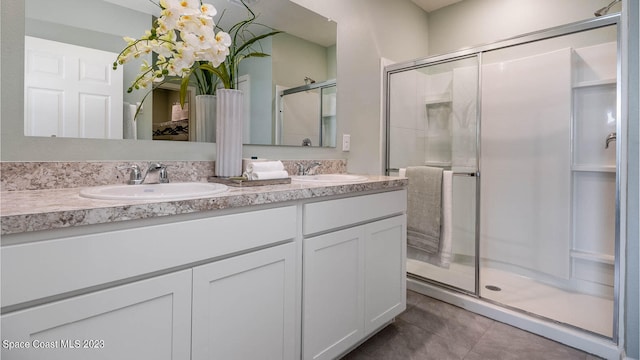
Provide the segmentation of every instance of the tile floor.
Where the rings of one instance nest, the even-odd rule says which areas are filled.
[[[350,353],[345,356],[342,360],[442,360],[453,359],[476,360],[497,359],[532,360],[574,359],[591,360],[599,358],[578,350],[473,313],[454,306],[408,290],[407,297],[407,310],[391,324]]]

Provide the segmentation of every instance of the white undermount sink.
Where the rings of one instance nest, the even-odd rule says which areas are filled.
[[[198,182],[188,182],[186,183],[143,184],[141,185],[124,185],[126,184],[100,186],[84,188],[80,192],[80,196],[88,198],[107,200],[176,200],[211,196],[229,190],[225,184]]]
[[[367,181],[367,177],[358,175],[344,174],[319,174],[315,175],[293,176],[292,175],[291,180],[297,182],[304,182],[327,183],[354,183],[363,182]]]

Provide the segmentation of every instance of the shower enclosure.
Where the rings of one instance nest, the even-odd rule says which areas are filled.
[[[277,86],[278,94],[276,104],[277,119],[275,136],[277,145],[336,147],[336,100],[337,88],[335,79],[319,83],[308,83],[304,85],[287,89]],[[312,79],[306,78],[306,82]]]
[[[524,319],[560,324],[571,331],[579,329],[589,336],[616,339],[617,319],[618,217],[618,136],[624,127],[617,119],[619,101],[618,14],[529,34],[493,44],[444,55],[385,67],[387,174],[393,175],[410,166],[434,166],[453,172],[450,209],[452,228],[449,265],[444,266],[410,258],[406,267],[411,283],[427,283],[438,288],[465,294],[484,303],[515,311]]]

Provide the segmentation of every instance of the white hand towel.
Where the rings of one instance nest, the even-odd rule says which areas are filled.
[[[249,162],[246,167],[246,172],[250,173],[257,172],[284,171],[284,164],[280,161],[261,161],[259,162]]]
[[[448,268],[451,261],[452,245],[452,233],[453,229],[452,224],[453,219],[452,206],[453,171],[443,171],[442,190],[442,222],[440,243],[439,256],[437,263],[437,265],[445,268]]]
[[[282,171],[255,171],[248,173],[247,174],[249,180],[260,180],[277,179],[288,178],[289,176],[288,172],[284,170],[280,170]]]
[[[188,103],[185,103],[183,108],[180,104],[176,104],[172,105],[172,110],[171,121],[175,121],[186,120],[189,118],[189,110]]]

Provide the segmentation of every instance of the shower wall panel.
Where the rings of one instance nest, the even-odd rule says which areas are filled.
[[[292,145],[299,146],[303,144],[303,139],[307,138],[312,141],[312,145],[316,146],[320,144],[320,122],[321,116],[320,95],[318,89],[291,94],[283,97],[282,98],[283,136],[283,141],[282,145]]]
[[[570,277],[571,186],[571,50],[567,48],[560,50],[512,60],[492,63],[483,66],[481,142],[481,255],[482,260],[501,264],[513,270],[524,269],[566,279]]]
[[[392,146],[390,150],[389,168],[405,168],[412,165],[423,165],[425,158],[425,146],[426,110],[422,101],[424,99],[426,75],[416,70],[396,74],[392,77],[390,85],[391,90],[389,93],[391,106],[390,111],[390,142]]]
[[[478,66],[467,66],[453,69],[452,98],[453,116],[452,123],[452,170],[459,172],[477,172],[476,148],[477,134],[477,104],[478,70]]]
[[[616,140],[610,142],[610,136],[617,132],[617,73],[617,48],[616,41],[573,49],[573,56],[573,226],[572,260],[573,288],[578,291],[612,299],[614,288],[615,230],[616,160]]]

